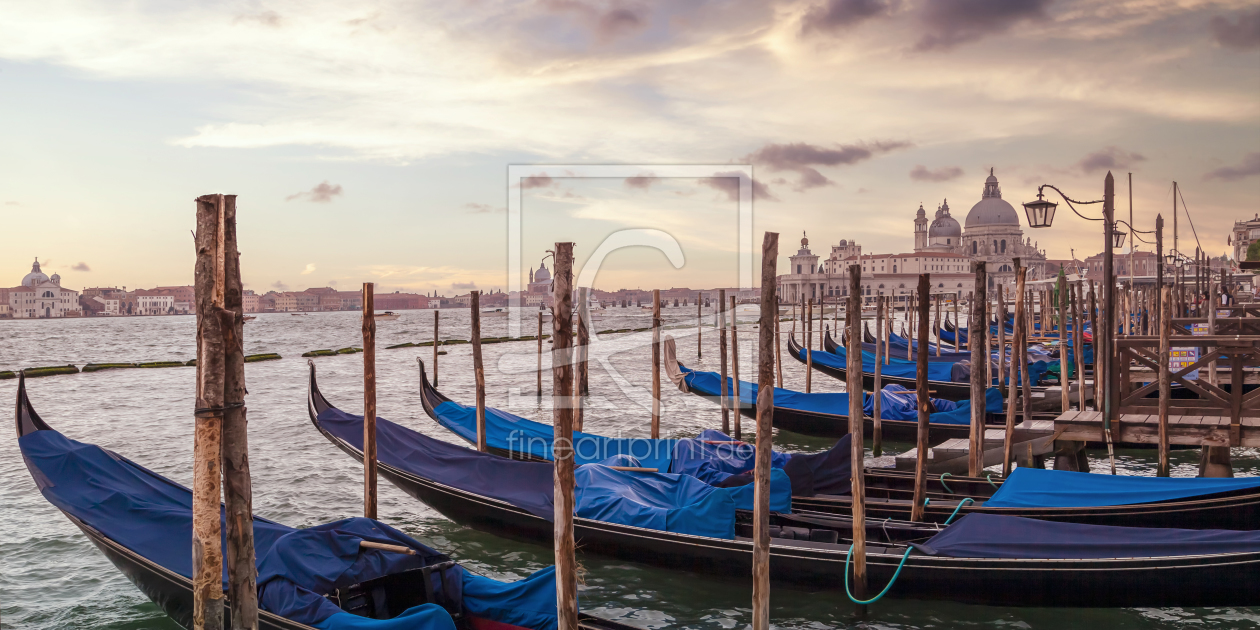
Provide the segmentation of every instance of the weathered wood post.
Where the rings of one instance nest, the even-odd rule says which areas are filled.
[[[941,348],[944,344],[941,334],[943,329],[941,318],[941,297],[938,293],[932,296],[935,304],[934,333],[936,337],[936,356],[941,357]],[[956,329],[955,333],[956,337],[961,334],[961,330]],[[974,327],[974,323],[969,320],[969,326]]]
[[[807,303],[804,310],[806,320],[804,325],[804,348],[806,352],[806,372],[805,389],[806,393],[812,393],[812,357],[813,353],[812,342],[812,298]]]
[[[739,370],[739,347],[737,339],[737,323],[736,296],[732,295],[730,299],[731,325],[730,329],[731,337],[732,383],[732,397],[734,440],[742,440],[742,403]]]
[[[996,317],[999,322],[997,326],[997,349],[998,359],[997,364],[998,368],[997,381],[998,379],[997,387],[1002,388],[1001,378],[1005,369],[1006,361],[1006,349],[1005,316],[1006,312],[1005,291],[1003,285],[997,284],[997,301]],[[1011,352],[1011,358],[1014,359],[1014,352]],[[1012,346],[1014,346],[1014,340],[1012,337]]]
[[[914,490],[911,517],[911,521],[923,521],[926,495],[926,468],[929,449],[929,419],[931,410],[928,386],[928,333],[929,304],[926,300],[918,299],[916,304],[918,329],[917,334],[918,342],[916,352],[917,363],[916,378],[917,421],[917,449]],[[918,296],[926,295],[930,288],[930,274],[919,274]]]
[[[866,566],[864,491],[863,389],[862,384],[862,329],[861,321],[862,301],[856,297],[861,293],[861,265],[851,265],[850,270],[850,296],[847,320],[848,329],[846,388],[848,394],[851,449],[851,500],[853,525],[852,532],[853,544],[850,552],[853,558],[853,570],[855,598],[861,600],[866,598],[867,575]],[[858,605],[857,613],[864,616],[866,609],[865,605]]]
[[[476,449],[481,452],[487,452],[485,417],[485,381],[481,342],[479,297],[480,291],[470,291],[471,341],[475,382],[476,428]]]
[[[882,453],[881,399],[882,381],[882,371],[885,355],[884,346],[882,342],[884,319],[883,303],[885,299],[883,296],[876,296],[876,351],[874,371],[873,394],[873,457],[880,457]]]
[[[661,393],[660,380],[661,358],[660,338],[661,316],[660,289],[653,289],[652,332],[652,398],[651,421],[651,439],[660,439],[660,399]]]
[[[438,348],[441,343],[439,335],[439,324],[440,314],[439,310],[435,309],[434,314],[433,354],[433,383],[434,387],[438,387],[438,360],[439,352]]]
[[[919,302],[917,292],[911,292],[910,299],[907,308],[907,319],[909,323],[909,334],[913,336],[907,338],[907,346],[906,361],[911,360],[915,345],[914,341],[917,334],[915,315],[919,309]]]
[[[959,318],[959,302],[958,298],[960,294],[956,293],[952,305],[955,326],[957,331],[955,335],[953,346],[954,353],[961,351],[960,343],[961,333],[961,322]]]
[[[783,388],[783,376],[782,363],[780,322],[778,297],[776,295],[775,306],[774,333],[775,337],[775,364],[777,377],[778,387]]]
[[[1164,222],[1161,214],[1157,214],[1156,223],[1156,273],[1157,279],[1155,297],[1155,311],[1158,318],[1162,318],[1164,313],[1163,307],[1163,303],[1165,299],[1165,292],[1162,290],[1165,285],[1165,267],[1163,245],[1163,232]],[[1156,323],[1157,331],[1162,325],[1162,319]]]
[[[1092,333],[1090,345],[1094,356],[1094,409],[1099,412],[1102,408],[1102,395],[1105,389],[1105,380],[1100,373],[1103,367],[1098,345],[1099,337],[1097,303],[1094,282],[1091,278],[1089,284],[1088,307]]]
[[[196,244],[195,287],[197,322],[197,378],[194,432],[194,459],[192,513],[192,578],[194,602],[193,623],[194,630],[222,630],[224,601],[221,581],[223,567],[220,512],[222,427],[223,423],[225,358],[221,312],[224,307],[225,271],[223,209],[225,202],[223,194],[201,196],[196,199]]]
[[[778,311],[774,293],[776,276],[778,233],[767,232],[763,237],[760,324],[758,338],[758,392],[756,406],[756,434],[753,542],[753,630],[769,630],[769,557],[770,541],[769,522],[771,483],[771,468],[775,356],[772,352],[772,345],[777,338],[776,331]]]
[[[577,380],[574,399],[575,413],[575,430],[581,432],[584,424],[584,397],[589,394],[589,372],[590,320],[589,295],[590,287],[579,287],[577,346],[576,347],[578,367],[575,375]]]
[[[1208,335],[1216,335],[1217,299],[1217,287],[1215,282],[1211,277],[1209,268],[1206,280],[1208,291],[1208,298],[1206,304],[1208,308],[1207,314],[1208,326]],[[1209,383],[1214,386],[1218,385],[1217,368],[1217,362],[1214,358],[1208,365]]]
[[[557,593],[558,630],[578,630],[577,583],[578,579],[575,555],[574,522],[574,477],[573,412],[571,401],[573,391],[572,364],[572,282],[573,242],[562,242],[555,245],[555,272],[553,278],[554,297],[552,342],[554,481],[553,505],[554,541]]]
[[[975,477],[980,475],[983,468],[983,443],[986,410],[985,399],[986,390],[990,379],[988,374],[989,358],[987,336],[988,328],[986,263],[982,261],[973,262],[975,277],[975,297],[969,319],[968,336],[972,346],[970,387],[971,417],[969,448],[969,475]]]
[[[539,311],[538,316],[537,353],[536,380],[537,397],[541,400],[542,394],[542,368],[543,346],[543,340],[544,336],[543,331],[543,311]]]
[[[703,313],[702,311],[703,293],[698,293],[696,305],[697,307],[697,358],[698,360],[702,358],[702,327]]]
[[[376,409],[375,348],[374,283],[362,283],[362,321],[364,396],[364,434],[363,443],[364,465],[364,517],[373,519],[377,518],[377,478]]]
[[[1072,369],[1067,350],[1069,340],[1066,316],[1066,293],[1067,289],[1065,275],[1060,275],[1056,283],[1057,291],[1059,330],[1060,356],[1061,411],[1065,413],[1070,410],[1070,381],[1069,374]]]
[[[223,322],[225,352],[224,413],[222,436],[222,467],[226,530],[226,559],[229,576],[228,600],[231,604],[231,627],[235,630],[258,630],[258,611],[256,581],[257,573],[253,532],[252,485],[249,463],[247,416],[244,400],[246,389],[244,377],[243,328],[243,290],[237,234],[235,195],[225,195],[223,208],[225,282]]]
[[[1084,376],[1084,364],[1085,366],[1083,347],[1083,321],[1081,315],[1081,306],[1083,302],[1083,288],[1079,279],[1073,287],[1068,288],[1071,297],[1072,345],[1077,376],[1078,396],[1078,410],[1085,410],[1086,390]]]
[[[731,436],[728,396],[728,354],[725,304],[725,290],[720,288],[718,301],[716,305],[716,313],[718,317],[720,363],[721,379],[719,400],[721,411],[723,433]]]
[[[1019,257],[1013,259],[1016,271],[1015,312],[1011,342],[1011,356],[1009,372],[1008,397],[1004,442],[1002,476],[1008,476],[1011,471],[1012,452],[1016,412],[1020,386],[1019,381],[1027,381],[1027,373],[1021,370],[1021,362],[1018,358],[1021,354],[1021,340],[1024,336],[1024,291],[1027,269],[1021,266]],[[1024,416],[1024,422],[1031,422],[1031,417]],[[999,325],[999,331],[1004,330],[1004,322]]]
[[[1160,317],[1158,382],[1159,386],[1158,415],[1158,457],[1157,476],[1170,477],[1168,420],[1171,391],[1170,356],[1170,339],[1172,331],[1171,295],[1168,287],[1160,287],[1163,294],[1162,302],[1164,309]]]

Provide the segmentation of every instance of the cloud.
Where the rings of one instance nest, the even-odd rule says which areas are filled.
[[[269,10],[254,14],[246,14],[238,15],[233,21],[234,24],[253,23],[273,28],[279,28],[282,24],[282,18],[279,13]]]
[[[475,282],[454,282],[450,285],[453,290],[474,290],[478,287]]]
[[[87,272],[91,272],[89,265],[82,261],[74,265],[70,268],[75,271]]]
[[[654,184],[659,183],[659,178],[655,177],[651,172],[646,174],[625,178],[624,183],[627,188],[642,190],[648,190]]]
[[[1247,50],[1260,47],[1260,8],[1250,13],[1241,13],[1237,15],[1235,21],[1230,21],[1226,16],[1214,16],[1209,23],[1212,36],[1220,46],[1241,50]]]
[[[464,213],[471,214],[478,214],[499,213],[506,212],[506,208],[482,203],[475,203],[472,202],[464,204]]]
[[[335,287],[337,284],[337,280],[333,279],[329,280],[328,280],[326,284],[330,287]]]
[[[327,203],[331,201],[333,197],[343,195],[343,189],[341,185],[332,185],[326,180],[308,191],[294,194],[286,197],[286,201],[291,201],[295,199],[300,199],[317,203]]]
[[[915,49],[920,51],[937,50],[949,50],[961,44],[978,40],[986,36],[1003,33],[1019,22],[1038,18],[1049,19],[1044,10],[1052,0],[928,0],[922,4],[920,18],[927,32],[916,42]]]
[[[1115,146],[1110,146],[1085,156],[1077,165],[1084,173],[1090,173],[1101,170],[1111,170],[1127,168],[1138,162],[1145,161],[1145,157],[1139,154],[1125,151]]]
[[[1260,175],[1260,152],[1253,152],[1246,155],[1240,163],[1236,166],[1221,167],[1209,172],[1204,175],[1205,180],[1235,181],[1258,175]]]
[[[316,269],[315,263],[308,263],[305,267],[301,274],[302,275],[307,275],[314,272]]]
[[[282,281],[278,280],[276,282],[272,283],[271,288],[280,291],[289,291],[289,286]]]
[[[745,174],[739,171],[716,172],[713,177],[701,178],[698,183],[702,186],[706,186],[725,194],[730,201],[739,201],[741,181],[745,179]],[[751,185],[753,198],[774,201],[779,201],[765,185],[753,178]]]
[[[822,186],[835,185],[832,181],[820,173],[814,166],[832,166],[851,165],[871,158],[878,154],[910,146],[910,142],[898,141],[868,143],[838,144],[833,147],[816,146],[805,143],[768,144],[744,158],[773,172],[790,171],[797,173],[799,178],[794,187],[797,192]]]
[[[524,177],[518,186],[523,190],[538,188],[547,188],[557,184],[549,175],[545,174],[533,175]]]
[[[823,4],[812,6],[802,18],[801,33],[820,32],[835,32],[853,26],[869,19],[888,14],[890,7],[887,0],[826,0]]]
[[[9,206],[19,206],[23,205],[19,202],[15,201],[6,201],[4,205]]]
[[[648,11],[645,7],[634,6],[619,2],[614,2],[605,9],[579,0],[544,0],[541,6],[554,13],[567,13],[576,15],[583,24],[595,34],[597,42],[605,43],[643,29],[648,25]]]
[[[927,169],[924,165],[916,165],[909,174],[911,179],[918,181],[940,182],[953,180],[962,176],[964,172],[960,167],[953,166],[940,168],[932,170]]]

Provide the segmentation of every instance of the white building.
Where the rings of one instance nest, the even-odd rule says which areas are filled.
[[[32,266],[32,271],[22,279],[21,285],[9,290],[9,309],[13,318],[60,318],[68,315],[77,315],[81,313],[78,298],[78,292],[62,288],[60,284],[61,277],[55,272],[51,278],[43,274],[37,259]]]
[[[137,295],[137,304],[139,308],[139,313],[146,315],[160,315],[174,312],[174,296],[168,295]]]

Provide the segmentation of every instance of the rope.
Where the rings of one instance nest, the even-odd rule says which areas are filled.
[[[845,577],[845,586],[846,594],[851,601],[860,605],[868,605],[876,602],[884,596],[896,581],[913,547],[908,545],[893,576],[889,582],[880,593],[873,598],[865,601],[856,599],[852,594],[849,587],[849,566],[851,557],[852,545],[846,552]]]
[[[992,472],[986,472],[985,477],[986,475],[986,479],[990,485],[996,489],[1000,489],[992,480],[991,478]]]
[[[953,475],[947,472],[942,474],[939,480],[943,487],[945,488],[946,492],[953,494],[953,492],[945,482],[945,477]]]
[[[194,414],[197,417],[211,416],[212,417],[227,410],[240,408],[245,406],[243,402],[238,402],[216,407],[196,408],[195,407]]]
[[[949,518],[945,522],[944,524],[947,525],[952,521],[959,511],[963,506],[969,503],[974,503],[974,500],[972,498],[968,497],[959,502],[959,504]]]

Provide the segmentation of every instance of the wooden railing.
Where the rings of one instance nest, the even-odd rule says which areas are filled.
[[[1245,335],[1260,336],[1260,317],[1245,316],[1219,317],[1215,319],[1215,331],[1217,335]],[[1207,324],[1209,320],[1205,317],[1197,318],[1173,318],[1173,335],[1191,335],[1194,324]],[[1243,307],[1227,307],[1241,311]],[[1247,309],[1251,310],[1260,310],[1260,309]]]
[[[1260,336],[1219,335],[1205,336],[1172,336],[1169,341],[1170,349],[1200,348],[1200,355],[1197,361],[1171,374],[1171,382],[1195,393],[1198,398],[1170,399],[1170,412],[1179,415],[1217,415],[1230,417],[1229,442],[1231,446],[1239,446],[1241,438],[1241,418],[1260,417],[1260,388],[1244,393],[1244,375],[1260,365]],[[1158,414],[1158,375],[1169,367],[1159,363],[1159,337],[1124,337],[1114,341],[1120,378],[1113,395],[1115,414]],[[1144,367],[1150,370],[1150,382],[1132,383],[1135,369]],[[1217,367],[1217,380],[1228,389],[1209,382],[1207,371],[1213,361]],[[1187,378],[1195,370],[1200,370],[1200,379]],[[1153,392],[1157,396],[1148,398]]]

